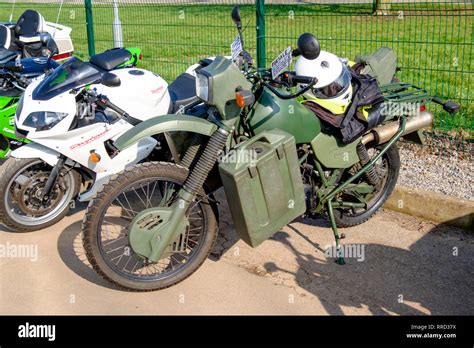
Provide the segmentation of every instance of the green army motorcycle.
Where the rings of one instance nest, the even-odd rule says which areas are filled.
[[[317,78],[286,72],[277,76],[268,70],[253,68],[248,53],[239,57],[237,64],[228,58],[218,57],[209,65],[197,72],[196,85],[197,95],[208,107],[205,117],[166,115],[145,121],[124,134],[113,143],[118,152],[146,136],[163,136],[173,157],[172,161],[148,162],[130,167],[111,180],[90,203],[83,221],[83,242],[88,260],[100,275],[120,288],[133,291],[146,291],[162,289],[182,281],[199,268],[212,250],[218,231],[218,206],[213,193],[222,186],[227,198],[236,231],[245,242],[255,248],[297,217],[322,214],[330,220],[338,252],[341,238],[337,228],[360,224],[375,214],[391,194],[397,180],[400,163],[396,142],[403,136],[418,137],[420,129],[431,124],[434,116],[423,108],[432,98],[423,90],[407,84],[394,83],[381,88],[384,102],[406,102],[417,106],[416,112],[393,112],[382,117],[371,107],[362,107],[369,115],[368,125],[374,112],[379,121],[348,142],[346,129],[357,129],[350,121],[345,128],[330,127],[306,105],[303,95],[317,84]],[[319,42],[310,34],[303,34],[298,41],[298,48],[291,53],[312,61],[320,55]],[[235,9],[232,16],[240,30],[240,15]],[[339,254],[335,261],[344,264],[343,254]],[[445,109],[456,109],[454,104],[444,103]],[[353,102],[360,94],[354,93]]]

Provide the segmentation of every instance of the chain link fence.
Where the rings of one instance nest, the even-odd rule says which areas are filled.
[[[268,64],[284,49],[290,45],[295,46],[298,36],[304,32],[311,32],[317,36],[323,49],[343,57],[354,58],[357,54],[373,52],[382,46],[390,47],[397,53],[401,70],[397,75],[401,80],[426,88],[430,93],[454,100],[462,105],[460,112],[453,118],[440,108],[433,107],[436,118],[428,143],[439,148],[449,146],[463,152],[471,152],[474,133],[473,25],[473,4],[471,0],[332,0],[308,1],[266,0],[264,6],[258,7],[264,0],[193,0],[78,0],[52,1],[40,0],[26,1],[0,0],[0,21],[15,21],[28,8],[37,9],[48,21],[55,22],[71,27],[76,57],[85,58],[94,51],[99,52],[117,45],[140,47],[143,51],[143,67],[158,73],[170,82],[190,65],[207,56],[230,53],[230,44],[236,36],[236,30],[230,16],[232,5],[241,4],[245,45],[252,55],[256,56],[258,47],[260,61]],[[90,8],[91,17],[87,22],[86,5]],[[257,20],[257,8],[264,15]]]

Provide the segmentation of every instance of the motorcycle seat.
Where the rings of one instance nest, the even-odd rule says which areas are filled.
[[[39,12],[32,10],[26,10],[20,17],[17,22],[14,28],[15,42],[21,49],[26,45],[28,45],[39,42],[39,34],[43,32],[43,29],[45,20]]]
[[[6,49],[2,47],[0,47],[0,65],[3,65],[12,60],[19,54],[19,52]]]
[[[132,58],[132,54],[128,50],[121,48],[117,48],[115,49],[111,49],[99,54],[94,55],[90,59],[90,63],[104,70],[108,71],[112,70],[116,68],[120,65],[126,62]]]
[[[176,113],[178,110],[183,107],[199,100],[196,94],[195,78],[192,74],[184,73],[176,77],[178,78],[169,85],[168,89],[171,100],[170,112]]]

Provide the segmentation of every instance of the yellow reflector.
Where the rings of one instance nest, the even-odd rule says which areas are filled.
[[[89,159],[91,162],[98,163],[101,159],[100,155],[94,152],[92,152],[89,157]]]

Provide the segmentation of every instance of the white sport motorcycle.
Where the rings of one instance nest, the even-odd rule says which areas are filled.
[[[17,232],[38,230],[52,225],[64,217],[77,197],[79,201],[86,201],[93,197],[109,178],[129,166],[144,160],[160,145],[159,139],[148,137],[119,153],[113,144],[115,140],[134,125],[151,117],[195,108],[200,102],[196,96],[193,70],[207,64],[206,60],[194,65],[169,85],[157,74],[131,65],[119,68],[131,60],[131,53],[124,49],[114,49],[94,56],[87,62],[72,58],[43,79],[28,86],[18,106],[15,120],[16,134],[33,141],[11,152],[11,156],[0,168],[0,221],[9,228]]]

